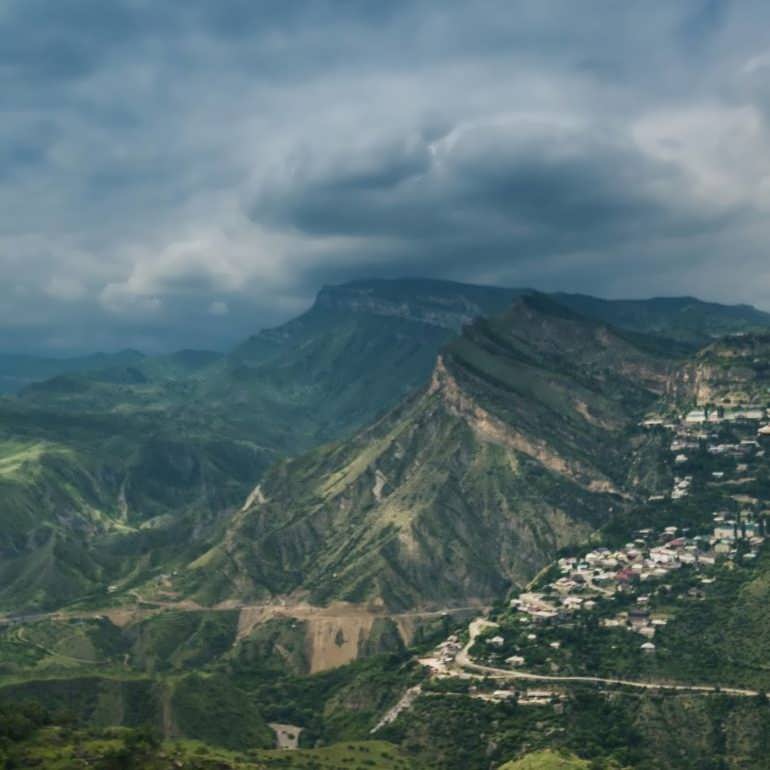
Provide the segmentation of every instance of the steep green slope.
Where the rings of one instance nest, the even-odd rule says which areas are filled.
[[[151,416],[49,412],[6,403],[0,410],[0,607],[17,610],[50,607],[90,595],[105,597],[109,584],[171,567],[175,558],[189,558],[208,529],[215,528],[221,511],[240,505],[274,455],[250,443],[222,440],[209,435],[158,424]]]
[[[313,306],[306,313],[282,326],[260,332],[243,343],[199,378],[190,402],[228,424],[237,421],[238,429],[283,452],[295,453],[349,433],[390,408],[429,377],[437,351],[467,323],[479,316],[504,311],[517,292],[510,290],[419,279],[399,281],[364,281],[321,289]]]
[[[711,696],[610,693],[576,685],[559,706],[517,706],[512,703],[491,703],[472,696],[440,695],[419,698],[412,709],[379,734],[382,738],[407,747],[426,770],[486,770],[493,765],[507,768],[595,768],[603,770],[748,770],[767,768],[767,741],[770,728],[770,707],[765,700]]]
[[[474,324],[440,356],[429,387],[409,399],[390,414],[350,440],[276,466],[263,482],[258,499],[232,519],[224,539],[180,576],[179,587],[205,601],[233,597],[256,599],[298,591],[318,603],[334,599],[384,602],[389,608],[481,602],[500,595],[512,583],[524,583],[562,546],[583,539],[625,499],[625,431],[666,386],[670,359],[650,353],[603,324],[581,318],[539,295],[521,298],[511,311],[495,319]]]
[[[502,311],[523,292],[424,280],[360,282],[322,289],[313,308],[292,322],[253,337],[226,356],[196,350],[155,357],[129,356],[117,366],[59,376],[26,388],[18,398],[0,403],[2,515],[9,524],[1,535],[0,570],[11,582],[0,595],[38,604],[47,590],[57,586],[46,601],[106,590],[105,581],[139,579],[139,573],[169,561],[176,566],[192,553],[182,533],[194,532],[193,553],[216,531],[217,515],[241,506],[267,468],[279,455],[291,455],[349,434],[381,415],[430,377],[437,351],[473,318]],[[506,330],[482,322],[449,348],[442,364],[472,398],[490,396],[489,414],[518,426],[526,437],[524,459],[508,457],[517,447],[480,438],[457,410],[433,407],[434,451],[412,439],[406,452],[420,477],[409,482],[413,488],[431,489],[447,476],[444,442],[480,457],[472,476],[451,477],[456,483],[513,501],[520,511],[544,495],[560,517],[585,464],[596,466],[585,476],[608,490],[619,481],[605,478],[618,459],[603,432],[619,430],[630,414],[648,402],[647,391],[660,388],[660,379],[641,388],[628,387],[628,371],[613,371],[614,361],[587,358],[576,371],[570,359],[583,354],[578,347],[550,351],[556,341],[543,338],[533,348],[521,336],[512,348]],[[399,550],[392,533],[404,522],[402,508],[433,507],[419,493],[374,506],[388,509],[366,536],[378,534]],[[675,345],[628,332],[616,335],[633,361],[660,360],[682,353]],[[343,558],[342,551],[325,565],[319,562],[300,581],[281,559],[263,567],[268,593],[305,583]],[[529,303],[548,303],[548,314],[560,320],[564,343],[586,320],[539,295],[529,295]],[[531,567],[560,540],[547,532],[565,529],[548,518],[526,563]],[[341,585],[318,595],[367,595],[366,580],[350,576]],[[113,552],[142,555],[131,570],[110,568]],[[516,485],[493,469],[515,462],[521,468]],[[382,473],[392,484],[402,484],[384,448]],[[320,454],[314,474],[347,459]],[[477,586],[502,585],[497,566]],[[473,549],[499,532],[479,529]],[[534,462],[543,478],[530,482],[527,463]],[[719,317],[743,316],[737,311],[710,308]],[[549,455],[569,458],[567,473]],[[477,579],[464,576],[452,593],[467,594],[460,584]],[[363,476],[362,484],[372,489],[381,482]],[[370,550],[363,542],[351,558]],[[389,430],[376,440],[390,445]],[[230,590],[212,586],[211,597]],[[597,388],[605,395],[594,404]],[[540,516],[536,501],[531,516]],[[32,551],[45,544],[30,562]]]
[[[198,545],[216,529],[218,515],[243,503],[277,453],[292,453],[345,433],[373,418],[427,378],[437,350],[471,317],[507,306],[510,291],[428,282],[376,283],[324,289],[313,308],[295,321],[257,336],[225,357],[203,351],[182,351],[167,356],[118,358],[118,366],[67,373],[25,388],[18,398],[0,401],[0,513],[5,525],[0,532],[0,572],[7,580],[0,589],[0,607],[50,607],[77,596],[103,595],[110,582],[128,588],[141,578],[195,556]]]

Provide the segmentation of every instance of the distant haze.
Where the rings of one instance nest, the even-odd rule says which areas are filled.
[[[569,0],[392,0],[385,2],[250,0],[6,0],[0,9],[0,81],[4,96],[0,129],[0,351],[60,354],[131,347],[147,351],[229,346],[259,328],[281,322],[308,306],[320,285],[359,278],[424,275],[478,283],[619,297],[685,295],[770,308],[770,129],[770,50],[767,39],[770,8],[762,2]]]

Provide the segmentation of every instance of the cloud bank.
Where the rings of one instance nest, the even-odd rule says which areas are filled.
[[[764,33],[770,13],[765,3],[690,0],[674,3],[595,1],[549,0],[406,1],[387,2],[204,0],[9,0],[0,7],[0,86],[4,95],[0,145],[0,349],[70,352],[131,346],[152,350],[188,346],[226,346],[262,326],[282,320],[305,307],[320,284],[371,276],[428,275],[462,280],[627,296],[685,293],[770,307],[770,127],[770,53]]]

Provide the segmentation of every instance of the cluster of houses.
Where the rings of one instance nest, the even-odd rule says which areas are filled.
[[[649,653],[656,651],[652,640],[657,629],[666,624],[666,616],[656,616],[651,610],[651,583],[662,582],[674,572],[687,567],[699,569],[698,583],[706,585],[716,580],[706,570],[721,560],[735,559],[740,548],[743,560],[753,560],[764,540],[764,522],[755,520],[751,511],[744,511],[734,519],[723,513],[714,513],[713,533],[690,537],[672,525],[658,532],[651,529],[639,529],[634,540],[617,549],[597,548],[580,557],[567,557],[557,560],[560,576],[537,592],[526,592],[511,600],[511,606],[521,614],[521,621],[535,624],[569,622],[575,612],[593,612],[606,597],[622,594],[636,598],[633,607],[601,620],[601,625],[610,628],[622,627],[641,635],[647,639],[641,646],[642,652]],[[512,656],[506,662],[515,668],[527,663],[522,656]],[[486,641],[492,646],[503,646],[503,637],[492,637]],[[695,599],[698,595],[698,589],[692,587],[688,593]]]
[[[471,684],[468,689],[469,697],[490,702],[514,702],[521,706],[559,706],[567,697],[563,690],[556,688],[530,687],[511,687],[491,690],[486,687]],[[422,658],[420,662],[432,670],[433,675],[441,678],[457,675],[455,660],[462,647],[460,638],[453,634],[437,646],[429,657]],[[497,635],[487,639],[487,644],[492,647],[501,646],[504,642],[503,637]],[[525,660],[521,658],[522,665]]]
[[[682,477],[674,476],[673,487],[671,493],[671,499],[676,500],[681,499],[689,495],[692,483],[692,475],[687,475]],[[653,501],[655,498],[651,498]]]
[[[740,405],[733,407],[709,407],[701,409],[693,409],[684,416],[684,423],[691,425],[701,425],[705,423],[716,424],[724,422],[755,421],[763,421],[766,417],[766,411],[764,407],[759,405]]]
[[[680,423],[657,416],[648,417],[640,423],[641,427],[649,429],[661,427],[671,430],[675,430],[682,424],[689,426],[701,426],[709,424],[713,424],[744,422],[763,422],[767,417],[767,411],[762,405],[739,405],[734,407],[709,407],[692,409],[683,415]]]
[[[651,417],[640,422],[643,429],[662,428],[674,433],[669,448],[672,454],[674,467],[683,466],[691,459],[692,453],[705,448],[710,455],[736,459],[736,472],[745,472],[749,467],[748,461],[750,457],[762,457],[766,453],[758,439],[770,436],[770,424],[767,420],[767,411],[763,406],[745,406],[693,409],[683,415],[679,421],[672,421],[659,417]],[[672,500],[679,500],[690,495],[693,479],[692,475],[675,475],[670,496]],[[750,430],[750,434],[736,442],[722,442],[714,428],[721,424]],[[653,495],[648,499],[652,502],[665,501],[666,495]],[[712,475],[715,481],[725,477],[724,471],[714,471]]]
[[[545,706],[554,705],[558,707],[559,703],[567,700],[567,695],[563,690],[542,688],[512,689],[497,689],[490,692],[473,687],[469,691],[470,696],[489,702],[510,702],[514,701],[520,706]]]
[[[652,579],[660,579],[683,566],[701,565],[710,566],[715,565],[716,557],[708,548],[709,538],[704,536],[684,537],[674,525],[657,534],[651,529],[638,530],[636,539],[617,549],[599,547],[580,557],[567,557],[559,559],[557,563],[562,576],[545,587],[545,593],[523,594],[512,602],[512,606],[536,619],[567,615],[577,610],[592,610],[601,596],[611,596],[617,592],[636,593],[639,584]]]
[[[427,659],[429,667],[438,673],[446,673],[455,660],[462,647],[461,641],[457,635],[453,634],[436,647],[431,658]]]
[[[730,559],[736,558],[738,554],[738,548],[742,544],[741,557],[745,562],[755,560],[765,539],[767,526],[764,517],[758,519],[751,510],[744,510],[734,516],[726,512],[719,512],[714,514],[714,528],[709,543],[716,555]]]
[[[598,547],[582,555],[560,558],[556,564],[558,574],[547,584],[518,595],[510,603],[522,628],[514,634],[518,643],[511,648],[501,630],[484,638],[492,661],[515,651],[504,660],[510,668],[527,667],[526,655],[536,645],[540,659],[545,642],[554,652],[569,641],[569,634],[553,633],[560,625],[567,629],[578,618],[593,614],[601,627],[623,629],[641,636],[639,647],[641,654],[655,654],[655,634],[670,620],[657,606],[659,595],[675,593],[678,599],[696,600],[704,598],[706,587],[717,579],[716,564],[747,564],[756,559],[768,533],[766,516],[770,511],[759,511],[759,501],[743,495],[729,494],[743,508],[740,512],[718,511],[713,514],[711,528],[699,527],[699,535],[672,525],[659,529],[641,529],[634,532],[633,539],[620,548]],[[672,466],[700,474],[697,466],[686,467],[692,455],[706,450],[710,456],[734,459],[737,473],[749,472],[753,462],[765,454],[761,437],[770,437],[770,423],[765,407],[751,406],[693,409],[674,421],[654,416],[641,423],[644,428],[662,428],[673,433],[669,447]],[[437,672],[451,673],[461,646],[459,638],[453,635],[439,645],[433,656]],[[681,472],[675,476],[670,498],[676,500],[691,494],[694,476]],[[728,471],[727,484],[743,483],[746,479],[735,478],[726,464],[718,462],[705,481],[718,485]],[[532,703],[552,701],[557,692],[532,693]],[[497,699],[512,697],[509,690],[483,695]],[[669,496],[660,494],[648,498],[652,501],[664,501]],[[615,597],[621,597],[621,602],[608,602]],[[715,426],[724,422],[723,430]]]

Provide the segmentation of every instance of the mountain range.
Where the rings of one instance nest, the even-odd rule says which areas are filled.
[[[233,598],[253,600],[298,591],[318,603],[334,598],[353,602],[374,601],[390,608],[482,603],[531,578],[560,548],[583,539],[636,492],[622,470],[627,467],[626,432],[665,389],[674,358],[637,338],[576,315],[543,295],[518,296],[509,311],[466,326],[461,336],[442,349],[428,384],[387,415],[345,441],[275,466],[261,484],[259,495],[229,522],[226,537],[192,566],[194,581],[205,600]]]
[[[356,281],[322,289],[309,311],[281,326],[261,331],[225,353],[189,350],[159,356],[125,353],[56,362],[0,358],[6,382],[25,383],[0,400],[0,693],[69,704],[89,725],[141,725],[143,711],[169,737],[200,737],[211,746],[267,748],[273,737],[266,722],[301,724],[307,745],[366,738],[385,712],[422,680],[412,654],[457,629],[463,620],[530,586],[559,557],[603,538],[625,538],[662,516],[654,504],[676,481],[666,434],[641,424],[657,425],[694,408],[713,409],[768,401],[770,316],[748,306],[727,306],[686,298],[615,300],[425,280]],[[676,633],[708,639],[716,659],[726,654],[718,630],[727,621],[732,648],[767,635],[761,610],[770,571],[761,559],[754,574],[725,584],[725,612],[685,613]],[[382,733],[429,767],[451,767],[459,743],[448,736],[438,765],[418,727],[441,732],[439,697],[419,700],[415,720]],[[666,710],[653,699],[631,705],[587,699],[579,707],[594,717],[611,708],[651,743]],[[500,753],[515,740],[503,731],[465,762],[482,768],[484,755],[511,760],[525,752]],[[718,493],[762,500],[767,480],[763,470]],[[682,521],[698,521],[715,498],[708,492],[676,509]],[[549,743],[533,744],[535,728],[518,715],[515,730],[555,768]],[[554,729],[574,738],[585,728],[571,705]],[[566,739],[564,761],[582,767],[581,741]],[[242,739],[222,720],[206,716],[221,706]],[[760,667],[763,654],[754,646],[744,655]],[[682,461],[711,469],[704,454]],[[667,676],[682,670],[675,662],[661,662]],[[495,725],[515,717],[499,710]],[[725,677],[741,675],[718,664]]]
[[[377,599],[390,606],[483,598],[533,572],[558,548],[584,535],[630,492],[617,471],[624,446],[618,438],[663,386],[666,368],[719,331],[756,328],[770,317],[752,308],[714,305],[686,299],[617,302],[426,280],[364,281],[322,289],[310,310],[282,326],[255,334],[225,355],[189,350],[159,357],[128,353],[88,359],[86,366],[28,386],[0,403],[0,483],[6,524],[0,534],[0,602],[8,609],[50,607],[96,595],[114,583],[133,589],[157,572],[184,571],[183,592],[207,601],[299,591],[314,598]],[[473,557],[490,540],[500,549],[493,563]],[[444,584],[433,584],[446,558],[459,565]],[[466,519],[469,511],[480,518],[470,531]],[[501,464],[516,471],[503,475],[493,472]],[[347,436],[346,443],[312,449]],[[258,497],[252,495],[270,467]],[[440,552],[422,562],[438,543]]]

